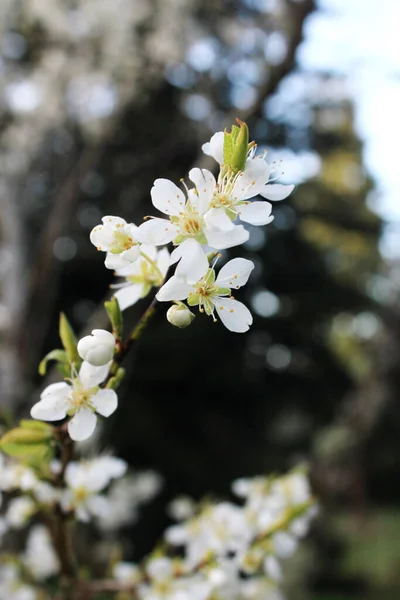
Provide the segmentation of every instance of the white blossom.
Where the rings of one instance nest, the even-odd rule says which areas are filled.
[[[33,587],[22,582],[20,574],[16,565],[10,563],[6,564],[0,565],[0,598],[7,600],[39,600],[39,595]]]
[[[154,246],[143,244],[140,250],[140,255],[137,261],[126,267],[116,270],[116,275],[125,278],[125,282],[111,286],[118,289],[114,294],[117,299],[121,310],[124,310],[146,296],[150,291],[152,287],[160,287],[163,282],[170,264],[170,254],[166,248],[159,250]]]
[[[37,507],[34,501],[30,498],[26,496],[21,496],[10,500],[5,517],[6,522],[9,527],[15,529],[21,529],[26,525],[37,510]]]
[[[98,225],[91,231],[90,238],[91,242],[100,251],[106,252],[105,267],[114,270],[125,267],[138,259],[140,254],[140,245],[137,236],[138,229],[134,224],[128,223],[122,218],[114,216],[106,216],[102,218],[103,225]]]
[[[186,191],[186,195],[172,182],[166,179],[157,179],[151,191],[152,203],[160,212],[165,214],[167,218],[151,218],[139,227],[138,235],[143,243],[159,246],[173,242],[175,246],[185,245],[180,251],[172,253],[171,260],[172,264],[183,257],[189,262],[188,252],[194,255],[189,259],[198,258],[202,244],[217,249],[225,249],[241,244],[247,240],[249,236],[248,232],[240,225],[235,225],[229,217],[221,211],[210,211],[214,191],[216,183],[212,173],[204,169],[193,168],[189,173],[189,179],[195,184],[195,188]],[[189,245],[184,243],[190,240],[196,243]]]
[[[135,564],[127,562],[119,562],[114,565],[112,573],[115,580],[121,583],[126,584],[135,584],[139,580],[140,574],[138,567]]]
[[[277,169],[275,165],[266,163],[263,155],[259,156],[255,156],[257,146],[253,145],[248,154],[243,173],[243,177],[246,177],[246,182],[253,174],[254,187],[252,197],[259,195],[269,200],[274,201],[282,200],[289,196],[294,189],[294,185],[287,185],[268,183],[270,176],[274,174]],[[209,143],[203,144],[202,149],[204,153],[212,157],[223,167],[224,160],[223,156],[224,132],[218,132],[212,136]],[[258,207],[246,208],[243,215],[243,210],[242,211],[241,219],[256,225],[266,224],[258,221],[268,218],[268,208],[262,209],[261,205],[267,203],[257,202]],[[228,189],[229,202],[235,203],[236,192],[230,194]],[[223,189],[224,185],[223,180],[225,176],[223,168],[221,182]]]
[[[202,276],[196,283],[190,284],[184,278],[177,275],[172,276],[160,290],[156,296],[159,301],[170,301],[187,299],[190,306],[199,306],[200,312],[204,312],[215,320],[215,311],[223,323],[231,332],[246,332],[252,323],[252,315],[245,305],[234,299],[231,293],[231,289],[237,289],[246,284],[254,265],[251,261],[241,258],[235,258],[224,265],[221,269],[217,278],[215,276],[215,270],[204,265]]]
[[[109,456],[101,456],[91,461],[83,462],[79,462],[73,461],[68,464],[65,474],[65,480],[67,488],[63,493],[61,497],[61,503],[65,511],[74,511],[78,519],[82,521],[89,521],[91,517],[96,517],[100,519],[107,517],[110,507],[110,503],[106,496],[98,494],[106,488],[113,479],[121,477],[125,474],[128,465],[121,459]]]
[[[112,333],[108,331],[100,329],[94,329],[91,334],[80,339],[77,345],[78,352],[81,358],[90,364],[97,367],[103,366],[110,362],[113,358],[115,350],[115,339]]]
[[[23,558],[24,563],[36,580],[43,580],[58,573],[60,565],[52,545],[48,531],[43,525],[36,525],[30,530],[25,551]]]
[[[165,557],[151,559],[146,566],[146,571],[149,579],[149,583],[138,585],[137,592],[140,600],[205,600],[209,597],[211,590],[211,586],[205,577],[200,574],[185,576],[175,577],[173,561]]]
[[[90,437],[95,429],[97,420],[96,413],[108,418],[116,410],[118,401],[116,391],[109,389],[99,389],[99,384],[105,380],[108,374],[109,364],[102,367],[94,367],[84,360],[78,376],[72,379],[71,383],[60,382],[49,385],[42,393],[40,401],[31,408],[31,416],[35,419],[46,421],[58,421],[68,416],[72,417],[68,424],[68,431],[71,438],[76,441],[82,441]]]

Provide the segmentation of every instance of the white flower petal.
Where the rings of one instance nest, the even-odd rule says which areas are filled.
[[[69,400],[68,398],[71,391],[71,386],[64,382],[59,382],[46,387],[41,394],[41,400],[32,407],[31,412],[32,418],[47,421],[54,421],[64,419],[69,405]]]
[[[45,400],[40,401],[33,406],[30,413],[33,419],[41,420],[46,421],[55,421],[64,419],[66,415],[68,407],[68,399],[66,398],[64,399],[58,398],[53,401],[49,398]]]
[[[186,299],[190,291],[192,291],[192,286],[186,283],[187,282],[183,279],[174,275],[161,287],[159,291],[156,295],[157,300],[161,302],[165,301],[182,300]]]
[[[272,540],[274,547],[276,555],[281,558],[287,558],[291,556],[295,551],[297,547],[297,541],[294,537],[284,531],[280,531],[273,535]]]
[[[88,389],[96,386],[100,384],[107,378],[109,370],[111,365],[111,361],[105,365],[98,367],[92,365],[86,361],[83,361],[79,373],[79,377],[84,387]]]
[[[140,226],[138,229],[138,236],[141,242],[143,243],[157,246],[167,244],[173,240],[177,236],[178,232],[177,226],[169,222],[168,220],[159,218],[151,218]]]
[[[209,245],[213,248],[218,250],[222,249],[226,249],[232,247],[243,244],[245,242],[249,239],[249,232],[241,225],[236,225],[232,230],[227,232],[223,232],[213,229],[205,229],[205,234]]]
[[[169,251],[165,248],[162,248],[158,253],[156,261],[157,266],[159,269],[162,275],[165,276],[167,272],[170,265],[170,255]]]
[[[137,261],[140,255],[140,244],[136,244],[127,250],[116,254],[109,251],[106,256],[105,263],[106,268],[112,270],[116,270],[124,268]]]
[[[271,171],[271,168],[261,156],[256,158],[248,159],[246,162],[245,169],[241,175],[237,178],[231,195],[235,198],[245,200],[253,197],[259,194],[264,188],[269,179]]]
[[[189,178],[195,185],[197,190],[198,196],[197,209],[200,214],[204,214],[208,209],[214,194],[216,183],[214,176],[211,172],[206,169],[192,168],[189,173]]]
[[[77,441],[82,441],[88,439],[92,434],[96,426],[97,418],[95,414],[86,408],[82,408],[77,412],[68,424],[68,432],[72,440]]]
[[[251,273],[254,268],[254,264],[252,261],[242,258],[235,258],[226,263],[221,269],[215,282],[218,285],[222,287],[238,288],[246,284]]]
[[[133,284],[121,288],[117,291],[114,294],[118,301],[121,311],[123,311],[127,308],[135,304],[142,296],[144,288],[143,284]]]
[[[227,216],[225,209],[221,208],[215,208],[208,210],[204,217],[204,221],[208,229],[214,229],[225,232],[227,231],[231,231],[235,226],[231,219]]]
[[[99,225],[93,228],[90,234],[90,240],[92,244],[96,246],[99,250],[103,251],[107,251],[114,240],[114,236],[115,230],[116,225],[123,226],[125,227],[127,224],[125,220],[119,217],[111,216],[108,215],[102,218],[103,225]]]
[[[115,391],[110,389],[101,389],[91,398],[91,402],[99,414],[105,417],[109,416],[117,409],[118,403],[118,399],[117,395]]]
[[[181,259],[175,271],[175,275],[184,279],[189,283],[194,283],[200,280],[205,274],[209,266],[208,259],[200,243],[193,239],[187,239],[178,247],[180,251],[175,253],[175,257],[180,255]]]
[[[221,131],[214,134],[208,143],[202,145],[202,151],[207,155],[212,156],[221,166],[224,162],[223,155],[224,136],[224,132]]]
[[[222,298],[220,297],[215,300],[215,308],[222,322],[226,328],[233,332],[242,333],[248,331],[253,321],[252,315],[246,306],[240,302],[229,298]]]
[[[259,193],[260,195],[269,200],[274,201],[279,201],[284,199],[288,197],[293,190],[295,186],[293,185],[271,184],[267,184]]]
[[[178,215],[182,210],[185,204],[186,200],[184,193],[171,181],[167,179],[156,179],[151,190],[151,196],[153,205],[161,212],[168,215]]]
[[[239,207],[239,216],[242,221],[247,222],[253,225],[265,225],[271,222],[274,218],[271,214],[272,206],[269,202],[261,201],[256,201]]]
[[[99,495],[95,495],[87,499],[87,508],[92,515],[96,517],[101,519],[106,518],[111,509],[110,501],[104,496]]]

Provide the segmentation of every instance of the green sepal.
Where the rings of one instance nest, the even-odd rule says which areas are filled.
[[[107,389],[111,389],[115,390],[119,387],[123,380],[126,372],[124,368],[120,367],[117,371],[115,375],[116,376],[111,377],[107,383],[106,386]]]
[[[195,306],[199,304],[199,300],[200,300],[199,294],[193,293],[188,296],[187,302],[189,306]]]
[[[75,334],[67,318],[64,313],[60,313],[59,328],[59,334],[69,362],[74,365],[79,367],[81,360],[77,351],[77,339]]]
[[[203,303],[204,309],[207,315],[209,316],[213,313],[214,309],[214,305],[212,301],[210,299],[206,299]]]
[[[215,273],[214,269],[210,268],[209,268],[206,273],[203,279],[204,283],[206,286],[210,286],[214,283],[215,279]]]
[[[112,327],[112,333],[116,339],[121,339],[123,335],[123,318],[122,313],[120,309],[119,303],[116,297],[112,296],[110,300],[105,302],[104,306],[111,323]]]
[[[180,245],[186,239],[184,235],[180,234],[174,238],[173,243],[176,246]]]
[[[236,120],[240,127],[233,125],[229,133],[225,128],[224,135],[223,155],[225,168],[229,169],[235,172],[243,171],[245,166],[249,144],[249,134],[247,124],[238,119]]]
[[[228,217],[233,221],[236,219],[237,215],[234,211],[228,208],[229,209],[225,209],[225,211]]]
[[[55,349],[48,353],[42,360],[39,365],[38,370],[39,374],[42,376],[46,375],[47,364],[50,360],[54,360],[64,365],[69,365],[69,360],[67,354],[65,350]]]

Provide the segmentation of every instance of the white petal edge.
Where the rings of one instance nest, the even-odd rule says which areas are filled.
[[[249,223],[256,226],[265,225],[271,222],[274,218],[271,214],[272,209],[272,205],[268,202],[264,201],[256,201],[239,207],[239,211],[238,213],[241,220]]]
[[[189,171],[189,178],[195,185],[198,195],[197,208],[200,214],[204,214],[208,209],[214,194],[216,183],[214,175],[206,169],[194,168]]]
[[[208,259],[200,243],[193,239],[187,239],[178,247],[180,248],[179,252],[181,259],[175,271],[175,275],[184,279],[188,283],[195,283],[201,279],[205,274],[209,267]],[[175,256],[179,255],[177,252]]]
[[[221,132],[216,132],[211,138],[209,142],[203,144],[202,149],[203,153],[207,155],[212,156],[221,166],[224,162],[223,156],[224,134],[222,130]]]
[[[215,282],[217,285],[226,286],[233,288],[237,288],[246,284],[252,271],[254,268],[254,263],[250,260],[238,257],[231,260],[224,265],[219,272]]]
[[[102,383],[106,379],[111,365],[111,361],[105,365],[98,367],[92,365],[86,361],[83,361],[79,373],[79,377],[83,385],[86,389],[94,387]]]
[[[215,249],[220,250],[225,249],[239,245],[243,244],[245,242],[249,239],[249,233],[242,225],[236,225],[232,230],[227,232],[223,232],[212,229],[206,229],[205,233],[209,246]]]
[[[68,424],[68,432],[72,440],[77,441],[83,441],[89,438],[93,433],[95,429],[97,420],[96,416],[93,412],[86,408],[82,408],[77,412]]]
[[[156,295],[157,300],[161,302],[168,301],[179,300],[183,300],[187,298],[190,291],[192,291],[192,286],[190,285],[183,279],[174,275],[161,287],[159,291]]]
[[[154,184],[151,190],[151,196],[153,205],[161,212],[167,215],[178,215],[182,210],[185,204],[186,200],[184,193],[170,180],[161,178],[154,181]]]
[[[249,330],[251,323],[252,325],[253,320],[252,316],[248,308],[241,302],[228,298],[221,298],[221,297],[215,300],[215,307],[218,315],[222,322],[228,330],[237,333],[243,333]]]
[[[120,310],[123,311],[127,308],[135,304],[142,296],[144,288],[143,284],[133,284],[125,287],[121,288],[114,293],[114,295],[117,299],[120,307]]]
[[[152,218],[138,227],[138,239],[143,243],[157,246],[167,244],[173,240],[177,236],[178,232],[177,226],[169,222],[168,220],[159,218]]]
[[[117,395],[115,391],[110,389],[101,389],[91,398],[91,402],[99,414],[105,417],[107,417],[114,413],[117,408],[118,404],[118,399]]]
[[[258,193],[263,197],[269,200],[274,201],[279,201],[284,199],[288,197],[294,189],[294,185],[270,184],[268,184]]]

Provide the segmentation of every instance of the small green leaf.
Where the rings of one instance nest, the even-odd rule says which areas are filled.
[[[44,376],[47,369],[47,365],[48,361],[53,360],[63,364],[68,364],[68,357],[66,351],[59,349],[55,349],[48,353],[42,360],[39,365],[38,370],[40,375]]]
[[[77,339],[73,330],[67,318],[64,313],[60,313],[59,330],[59,334],[69,362],[72,364],[79,365],[81,361],[77,351]]]
[[[121,339],[123,334],[123,317],[119,305],[117,298],[114,296],[108,301],[106,301],[104,305],[112,326],[112,333],[116,339]]]

